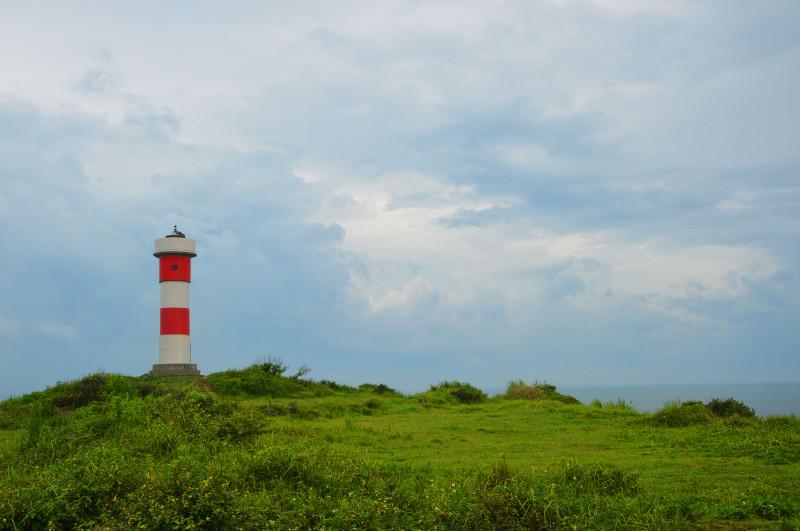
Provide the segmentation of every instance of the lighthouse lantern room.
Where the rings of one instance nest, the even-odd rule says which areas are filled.
[[[191,259],[196,256],[196,241],[188,238],[175,227],[172,233],[155,241],[155,249],[154,256],[159,259],[160,314],[159,362],[153,365],[150,375],[173,375],[200,374],[191,358],[189,290],[191,279]]]

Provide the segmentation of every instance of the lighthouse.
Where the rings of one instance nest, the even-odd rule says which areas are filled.
[[[155,241],[155,250],[154,255],[159,261],[160,313],[159,362],[153,365],[150,375],[173,375],[200,374],[191,358],[189,290],[191,279],[191,259],[196,256],[196,241],[188,238],[175,227],[172,233]]]

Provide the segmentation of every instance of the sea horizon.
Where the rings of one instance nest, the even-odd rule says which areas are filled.
[[[800,415],[800,381],[783,381],[777,382],[724,383],[682,383],[607,385],[601,386],[559,386],[559,391],[572,395],[587,405],[596,399],[604,403],[621,399],[626,401],[635,409],[642,412],[654,412],[669,402],[683,402],[691,400],[698,400],[706,402],[714,398],[726,399],[733,398],[753,408],[758,416],[781,415]]]

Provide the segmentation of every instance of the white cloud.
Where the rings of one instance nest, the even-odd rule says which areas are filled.
[[[373,313],[395,313],[406,317],[413,313],[424,312],[420,317],[425,317],[425,311],[430,309],[438,303],[439,297],[438,290],[432,285],[420,277],[416,277],[397,290],[391,290],[376,300],[370,300],[370,308]]]

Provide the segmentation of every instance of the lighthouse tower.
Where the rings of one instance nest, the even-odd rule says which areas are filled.
[[[159,261],[159,276],[161,305],[160,317],[159,363],[152,366],[151,375],[173,375],[200,374],[191,358],[189,292],[191,277],[191,259],[196,256],[196,247],[195,240],[188,238],[175,227],[172,233],[155,241],[155,250],[154,255]]]

